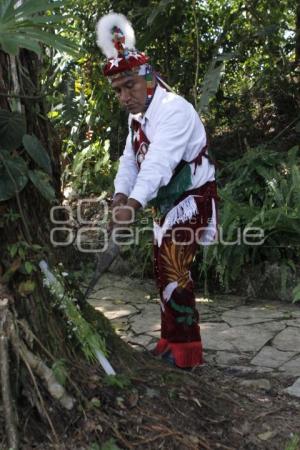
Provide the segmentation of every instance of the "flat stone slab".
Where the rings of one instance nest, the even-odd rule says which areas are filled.
[[[286,371],[289,373],[297,376],[298,374],[300,377],[300,353],[299,356],[296,357],[290,360],[284,364],[280,367],[280,370],[285,371]]]
[[[132,345],[136,347],[136,349],[140,349],[143,350],[143,346],[146,347],[147,347],[151,344],[153,339],[151,336],[143,335],[135,336],[131,335],[127,335],[125,340],[130,342],[130,345]]]
[[[126,276],[120,276],[108,272],[103,275],[95,286],[95,291],[113,287],[119,288],[117,289],[121,290],[125,290],[142,289],[148,293],[152,292],[156,292],[157,290],[155,286],[155,282],[151,280],[142,280],[137,278],[133,278]]]
[[[286,319],[287,317],[285,311],[278,311],[277,309],[265,306],[258,306],[254,307],[240,306],[240,307],[227,311],[222,315],[222,319],[226,322],[233,326],[256,324],[270,321],[276,319]]]
[[[239,364],[242,358],[244,357],[240,354],[238,354],[227,351],[218,351],[215,356],[214,361],[217,364],[222,365],[226,365]]]
[[[91,302],[90,300],[91,305],[95,307],[95,309],[103,313],[107,318],[111,320],[120,318],[132,315],[133,314],[138,312],[137,309],[130,305],[122,304],[114,304],[109,302],[101,303],[102,304],[96,303],[97,304]]]
[[[255,352],[262,348],[274,335],[273,331],[258,328],[254,325],[253,327],[243,326],[235,327],[230,329],[226,334],[225,338],[231,345],[233,349],[241,351],[250,351]]]
[[[130,326],[127,318],[126,316],[122,318],[113,319],[111,320],[111,324],[114,329],[118,334],[122,335],[127,333],[128,331],[129,333]]]
[[[285,392],[293,396],[298,397],[300,398],[300,378],[298,378],[294,383],[294,384],[289,387],[285,389],[284,388],[284,393]]]
[[[147,332],[147,336],[148,335],[152,337],[157,339],[157,340],[159,339],[161,334],[160,329],[160,328],[156,330],[154,330]]]
[[[101,289],[96,292],[92,293],[89,299],[89,301],[94,303],[98,301],[99,302],[110,301],[129,302],[133,304],[142,304],[146,303],[149,299],[149,295],[144,290],[138,289],[121,289],[113,285],[112,287]]]
[[[266,346],[251,360],[251,364],[259,366],[274,368],[278,368],[297,354],[295,352],[291,352],[281,351],[271,346]]]
[[[279,303],[252,305],[241,305],[243,299],[238,296],[231,298],[226,295],[224,299],[208,298],[198,295],[196,300],[198,309],[200,313],[200,326],[206,360],[229,371],[257,376],[258,373],[267,373],[273,376],[295,376],[300,377],[300,305],[285,305]],[[154,281],[135,279],[118,274],[106,273],[100,280],[89,299],[90,304],[103,313],[110,320],[117,333],[126,341],[130,341],[138,350],[144,347],[151,348],[160,336],[160,308],[157,290]]]
[[[144,305],[142,309],[140,314],[130,317],[130,326],[132,331],[136,334],[147,333],[155,331],[159,331],[161,327],[160,318],[160,308],[159,304],[156,305],[151,304],[147,305]]]
[[[271,323],[258,324],[250,326],[229,327],[226,323],[202,323],[201,330],[204,348],[211,350],[228,350],[234,352],[257,352],[281,330],[283,329],[285,325],[278,322],[269,322]]]
[[[288,320],[284,323],[286,323],[286,325],[296,327],[300,327],[300,319],[296,319],[292,320]]]
[[[282,331],[274,338],[273,342],[273,346],[280,350],[287,351],[294,351],[299,349],[300,351],[300,329],[296,327],[288,327]]]
[[[229,350],[233,351],[234,349],[231,344],[226,341],[224,333],[230,329],[229,325],[222,323],[207,322],[200,324],[201,334],[204,350]]]

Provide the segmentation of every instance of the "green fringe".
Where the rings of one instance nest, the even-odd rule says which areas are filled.
[[[160,214],[164,214],[173,207],[176,201],[191,185],[191,169],[188,163],[183,166],[183,168],[176,175],[172,177],[168,185],[164,186],[159,189],[157,197],[155,199],[151,200],[150,205],[159,210]]]

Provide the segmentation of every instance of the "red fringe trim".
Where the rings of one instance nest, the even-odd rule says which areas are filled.
[[[166,352],[168,349],[169,351],[169,344],[167,340],[163,338],[160,338],[156,345],[155,350],[154,348],[153,352],[155,355],[159,355]]]
[[[161,338],[158,342],[154,351],[154,354],[158,355],[170,350],[175,360],[176,365],[181,368],[188,368],[197,366],[203,364],[203,354],[202,345],[201,341],[196,341],[184,343],[175,343],[169,342],[165,339]]]
[[[174,356],[175,362],[178,367],[185,368],[194,367],[203,364],[202,346],[201,341],[192,341],[194,342],[182,343],[169,343],[170,348],[173,356]]]

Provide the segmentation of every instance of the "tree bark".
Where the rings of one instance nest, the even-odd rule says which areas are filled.
[[[64,360],[70,369],[73,364],[86,366],[87,362],[84,354],[70,338],[66,318],[60,310],[53,305],[51,296],[43,283],[42,275],[38,270],[29,276],[36,286],[30,294],[20,294],[20,284],[29,277],[20,271],[21,261],[18,255],[11,256],[8,247],[25,241],[28,254],[25,259],[34,263],[38,269],[39,260],[48,259],[50,267],[56,267],[59,261],[74,257],[74,248],[70,247],[69,251],[60,252],[51,247],[50,234],[49,204],[42,197],[34,186],[28,183],[19,196],[22,209],[22,221],[19,217],[3,223],[0,227],[0,287],[5,283],[4,289],[13,300],[6,307],[5,318],[10,317],[11,328],[5,335],[3,325],[0,330],[0,354],[2,401],[4,407],[7,439],[7,447],[18,449],[18,433],[13,404],[18,402],[20,398],[29,392],[28,400],[35,403],[36,410],[40,412],[42,420],[50,425],[52,435],[56,436],[48,404],[55,402],[57,408],[61,408],[63,412],[61,417],[67,417],[68,411],[72,409],[80,390],[75,388],[77,383],[76,376],[71,380],[71,392],[58,382],[51,366],[56,360]],[[9,94],[20,95],[19,99],[21,110],[25,113],[27,124],[27,133],[34,133],[48,151],[53,169],[53,179],[58,201],[61,197],[60,186],[60,143],[47,119],[46,101],[39,96],[39,69],[41,65],[36,55],[23,49],[14,68],[14,83],[19,83],[20,88],[18,92],[11,83],[11,67],[8,56],[0,50],[0,105],[2,109],[10,110],[10,99]],[[81,313],[87,322],[93,322],[93,329],[106,339],[108,348],[115,353],[123,348],[128,353],[126,347],[115,334],[109,322],[81,300]],[[0,203],[1,214],[20,213],[15,197]],[[81,296],[75,285],[65,283],[66,292],[70,287],[73,295]],[[20,388],[12,391],[9,380],[21,382]],[[36,254],[33,250],[33,244],[42,246]],[[22,155],[21,149],[14,149],[15,154]],[[44,400],[42,393],[49,393]],[[22,70],[17,65],[22,64]]]
[[[297,67],[300,63],[300,5],[299,2],[297,7],[296,14],[296,34],[295,53],[295,64]]]
[[[4,412],[5,424],[9,447],[10,449],[15,450],[18,448],[18,442],[17,421],[11,394],[10,377],[10,371],[8,342],[9,340],[7,333],[7,329],[8,323],[7,319],[8,313],[8,298],[0,297],[0,363],[1,361],[0,370],[0,380],[2,399]]]

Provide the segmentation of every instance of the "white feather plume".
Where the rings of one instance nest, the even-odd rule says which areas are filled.
[[[125,47],[131,50],[135,50],[135,34],[131,24],[125,16],[117,13],[111,12],[101,18],[98,22],[96,26],[97,40],[97,44],[101,49],[107,58],[115,58],[119,55],[113,44],[112,39],[113,35],[112,30],[115,26],[119,28],[124,35],[125,39]]]

